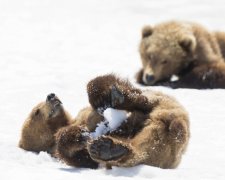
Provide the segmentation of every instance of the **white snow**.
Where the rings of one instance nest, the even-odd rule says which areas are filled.
[[[145,89],[152,89],[159,90],[174,96],[183,104],[190,114],[191,126],[191,137],[188,149],[179,167],[174,170],[165,170],[153,167],[141,165],[133,168],[114,168],[110,170],[100,169],[96,170],[82,169],[67,166],[52,158],[44,152],[39,154],[23,151],[17,147],[21,127],[26,117],[34,105],[45,99],[48,93],[54,92],[59,96],[64,105],[73,116],[82,108],[88,105],[86,90],[86,83],[95,76],[113,72],[128,78],[134,83],[134,75],[141,66],[138,50],[141,29],[144,24],[154,24],[166,20],[175,19],[195,21],[204,25],[212,30],[225,30],[225,0],[220,0],[82,0],[0,0],[0,97],[1,102],[0,111],[1,115],[0,124],[0,180],[12,180],[19,179],[28,180],[52,179],[56,180],[64,179],[68,180],[89,179],[111,180],[116,179],[171,179],[175,180],[186,179],[205,179],[221,180],[225,179],[225,90],[195,90],[181,89],[173,90],[161,87],[141,87]]]
[[[111,108],[107,108],[103,113],[103,115],[105,119],[108,123],[108,124],[110,131],[116,130],[127,118],[127,112],[123,110],[119,110]]]
[[[171,79],[169,80],[173,82],[174,81],[180,80],[179,79],[179,77],[175,75],[172,75]]]
[[[117,129],[127,118],[128,113],[127,112],[123,110],[119,110],[111,108],[107,108],[103,113],[104,119],[102,122],[98,123],[96,128],[94,132],[90,133],[90,136],[94,139],[106,134],[107,132],[111,132]]]

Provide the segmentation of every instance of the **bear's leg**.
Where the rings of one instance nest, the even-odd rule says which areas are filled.
[[[92,141],[88,144],[88,150],[91,157],[96,161],[111,166],[127,167],[131,167],[140,164],[144,164],[164,168],[175,168],[179,163],[181,158],[181,154],[185,149],[189,138],[188,125],[185,121],[185,117],[176,115],[177,109],[176,112],[166,111],[159,113],[156,119],[146,119],[146,126],[139,131],[134,137],[130,138],[122,138],[115,135],[111,135],[100,137],[99,139]]]
[[[179,88],[181,85],[181,81],[180,80],[174,81],[166,80],[161,81],[157,82],[150,86],[163,86],[168,87],[174,89]]]
[[[69,126],[71,127],[66,127],[61,129],[56,135],[56,157],[57,157],[62,160],[67,164],[71,166],[79,167],[90,168],[96,169],[98,167],[98,163],[91,159],[91,158],[87,150],[87,140],[89,139],[88,132],[83,128],[79,126]]]
[[[144,164],[157,167],[164,168],[175,168],[179,164],[181,157],[181,153],[185,151],[189,136],[188,128],[185,120],[181,116],[171,115],[170,111],[158,115],[156,119],[152,119],[149,124],[142,129],[131,141],[132,146],[135,151],[134,155],[131,160],[127,160],[126,165],[131,165]]]
[[[225,63],[223,62],[217,62],[215,63],[205,64],[203,65],[194,67],[190,72],[181,77],[178,81],[172,82],[170,83],[170,87],[173,88],[186,88],[205,89],[224,88],[225,88]],[[168,82],[167,86],[169,84]]]
[[[181,76],[179,80],[177,81],[165,83],[164,85],[173,88],[186,88],[205,89],[224,88],[225,88],[225,63],[223,62],[213,62],[215,63],[211,63],[200,65],[195,67],[187,73],[185,75]]]
[[[152,109],[152,105],[145,96],[141,95],[142,91],[133,87],[127,80],[123,80],[111,74],[111,75],[100,76],[90,81],[87,86],[87,90],[90,104],[91,104],[93,108],[99,110],[103,110],[109,107],[130,111],[138,110],[143,112],[145,113],[149,113]]]
[[[103,162],[109,165],[116,166],[129,167],[134,166],[139,164],[143,164],[155,166],[163,168],[169,168],[168,161],[171,160],[166,158],[171,158],[170,152],[167,152],[167,145],[171,140],[175,142],[179,140],[182,136],[180,129],[180,124],[168,119],[164,120],[164,117],[158,117],[162,119],[161,121],[156,121],[152,122],[148,125],[141,130],[131,139],[124,138],[120,138],[116,136],[105,136],[93,141],[88,144],[88,150],[91,157],[95,160],[101,163]]]

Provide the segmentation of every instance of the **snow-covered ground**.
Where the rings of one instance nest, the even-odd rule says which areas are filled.
[[[114,168],[110,170],[101,169],[93,170],[73,168],[58,162],[45,153],[36,154],[23,151],[17,147],[22,123],[34,105],[45,99],[48,93],[53,92],[60,97],[65,107],[74,117],[80,109],[88,104],[86,92],[86,83],[97,75],[113,72],[130,79],[134,83],[134,74],[141,66],[138,50],[141,27],[146,24],[152,24],[171,19],[192,20],[200,23],[212,30],[216,29],[225,30],[225,0],[86,0],[19,0],[0,0],[0,99],[1,103],[0,110],[0,180],[21,179],[25,180],[42,179],[74,179],[129,179],[133,178],[142,179],[214,179],[225,179],[225,90],[193,90],[183,89],[173,90],[161,87],[153,88],[175,96],[186,108],[190,112],[191,128],[191,138],[189,147],[179,167],[174,170],[166,170],[142,165],[137,167],[129,168]]]

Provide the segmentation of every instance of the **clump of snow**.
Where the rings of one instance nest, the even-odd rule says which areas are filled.
[[[105,119],[108,123],[108,125],[111,131],[117,129],[127,118],[127,112],[123,110],[119,110],[111,108],[107,108],[104,112],[103,115]]]
[[[179,77],[175,75],[172,75],[172,77],[170,79],[171,82],[179,80]]]
[[[90,133],[90,136],[95,139],[107,133],[107,132],[111,132],[115,130],[125,121],[126,121],[128,113],[127,112],[123,110],[119,110],[111,108],[107,108],[103,113],[104,119],[102,122],[98,123],[96,128],[94,132]]]

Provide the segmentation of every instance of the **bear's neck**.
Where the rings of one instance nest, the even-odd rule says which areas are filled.
[[[57,116],[48,120],[48,124],[50,129],[54,132],[56,132],[59,128],[69,125],[69,121],[67,116],[66,116],[65,112],[62,112]]]

